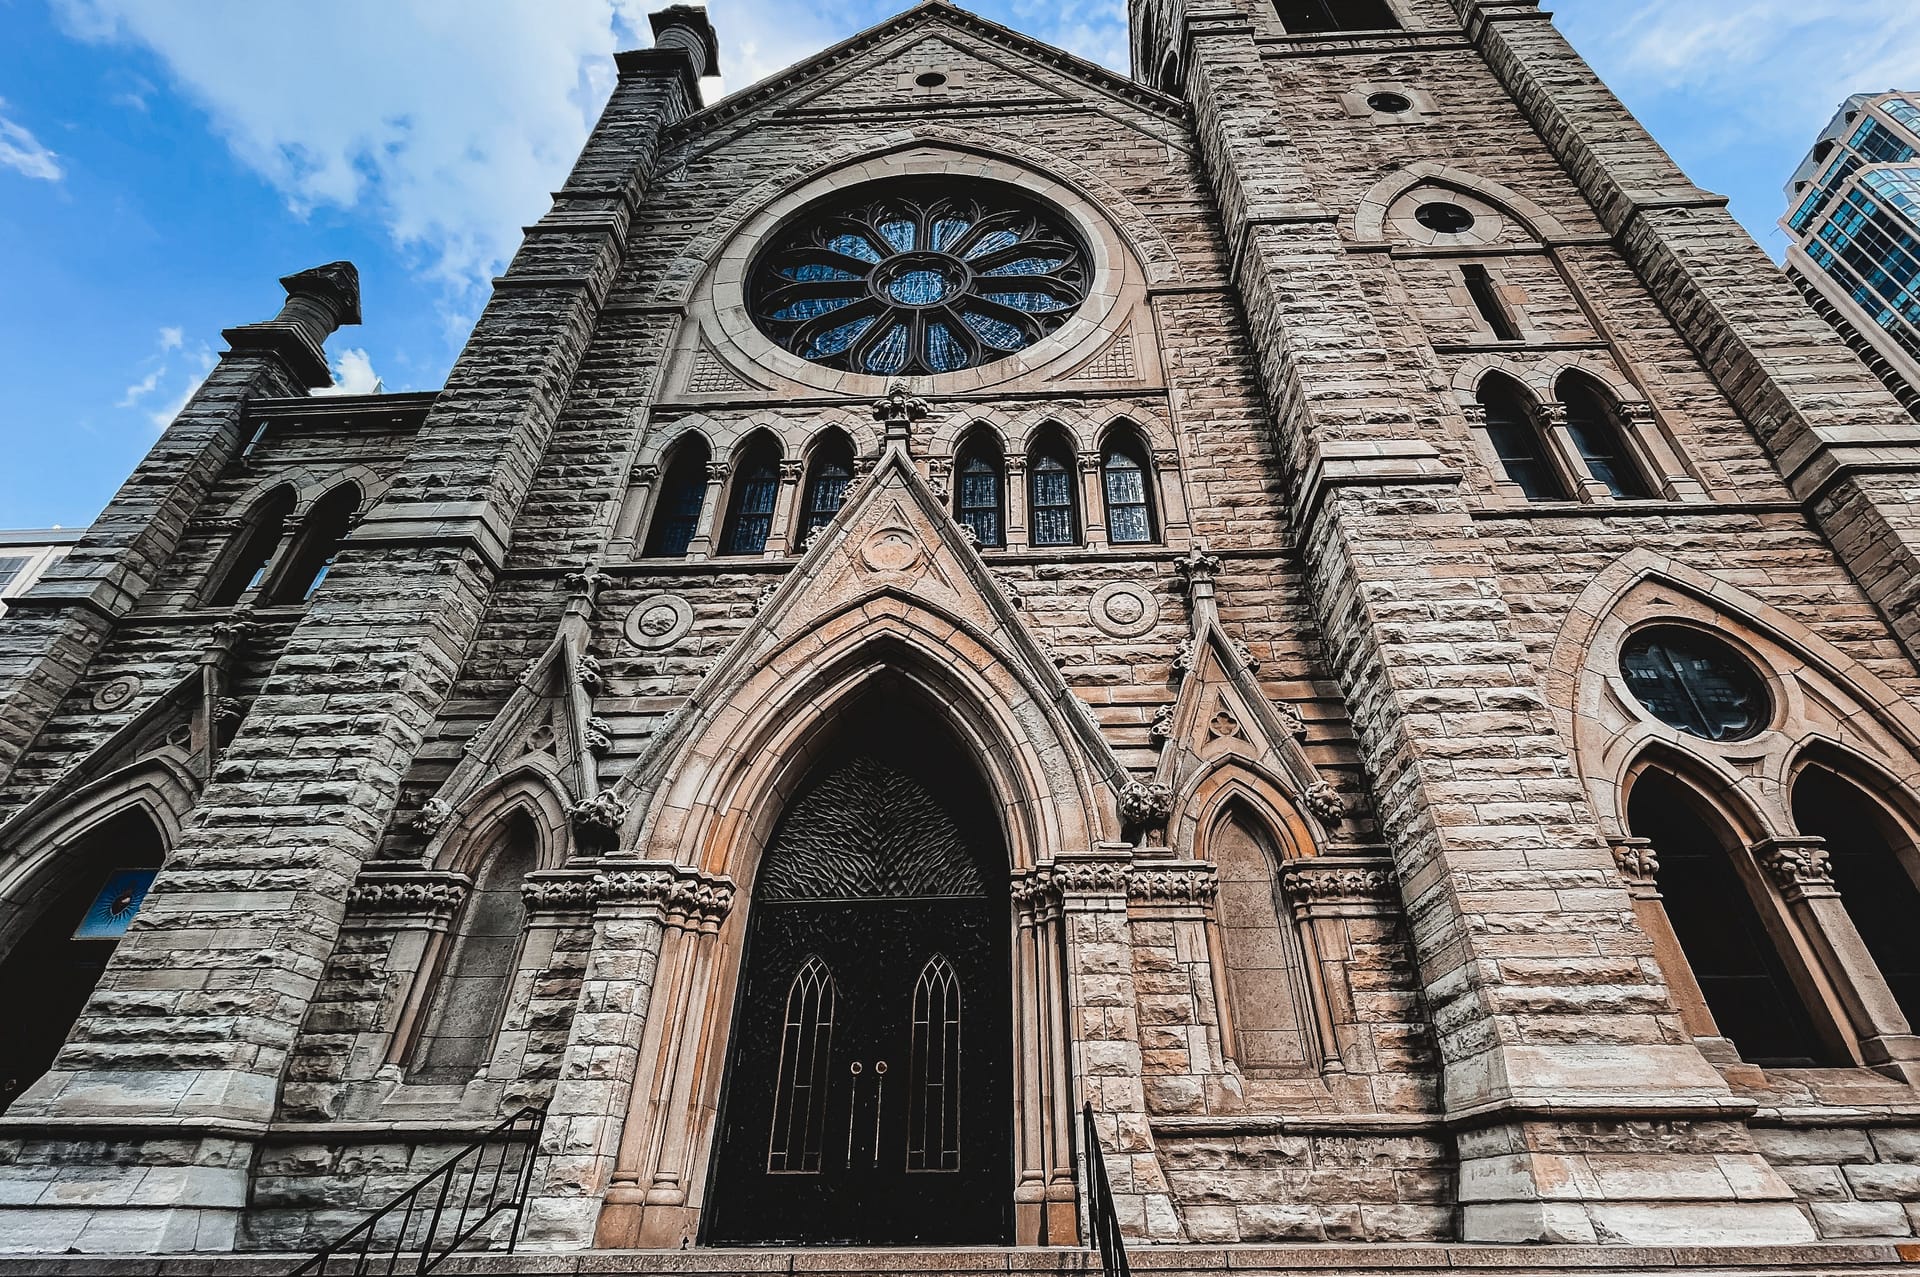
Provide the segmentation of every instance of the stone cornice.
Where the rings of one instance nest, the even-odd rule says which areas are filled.
[[[464,875],[437,871],[364,872],[348,891],[349,914],[370,915],[409,915],[450,916],[463,904],[472,887],[471,879]]]

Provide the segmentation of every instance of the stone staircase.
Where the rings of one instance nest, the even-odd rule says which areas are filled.
[[[1801,1277],[1859,1277],[1863,1274],[1903,1274],[1920,1277],[1920,1243],[1874,1242],[1786,1247],[1672,1247],[1668,1248],[1429,1245],[1325,1245],[1290,1247],[1139,1247],[1131,1257],[1140,1277],[1241,1277],[1394,1277],[1460,1274],[1469,1277]],[[963,1249],[959,1250],[711,1250],[455,1256],[433,1270],[448,1277],[624,1277],[664,1277],[673,1273],[706,1277],[888,1277],[981,1277],[988,1274],[1100,1274],[1099,1261],[1091,1252],[1065,1249]],[[0,1277],[280,1277],[297,1266],[303,1257],[258,1255],[119,1258],[70,1256],[0,1258]],[[353,1271],[344,1261],[336,1272]]]

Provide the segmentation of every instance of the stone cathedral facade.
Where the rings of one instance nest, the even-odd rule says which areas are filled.
[[[0,1248],[16,1252],[300,1250],[352,1225],[508,1113],[544,1106],[546,1135],[522,1245],[552,1251],[788,1246],[1078,1247],[1086,1218],[1080,1116],[1088,1106],[1135,1247],[1338,1242],[1762,1246],[1911,1238],[1920,1224],[1920,429],[1710,196],[1687,181],[1528,0],[1132,0],[1133,77],[1118,76],[934,0],[764,83],[703,108],[717,37],[698,8],[658,14],[656,48],[621,56],[612,102],[437,393],[325,398],[327,336],[360,318],[356,273],[343,263],[288,277],[280,316],[229,330],[230,351],[86,536],[0,623],[0,955],[13,1011],[0,1102]]]

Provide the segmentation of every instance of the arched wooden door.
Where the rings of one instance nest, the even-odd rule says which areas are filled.
[[[844,754],[823,769],[784,817],[769,847],[756,885],[706,1220],[708,1244],[923,1245],[1008,1244],[1012,1237],[1012,1106],[1008,904],[998,890],[1006,865],[981,787],[957,780],[936,758],[903,750]]]

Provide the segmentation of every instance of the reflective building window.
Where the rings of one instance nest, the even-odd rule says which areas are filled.
[[[1621,671],[1630,690],[1645,708],[1663,723],[1687,734],[1714,741],[1737,741],[1758,734],[1766,725],[1771,707],[1762,677],[1753,666],[1727,645],[1696,630],[1665,626],[1635,635],[1621,651]]]

